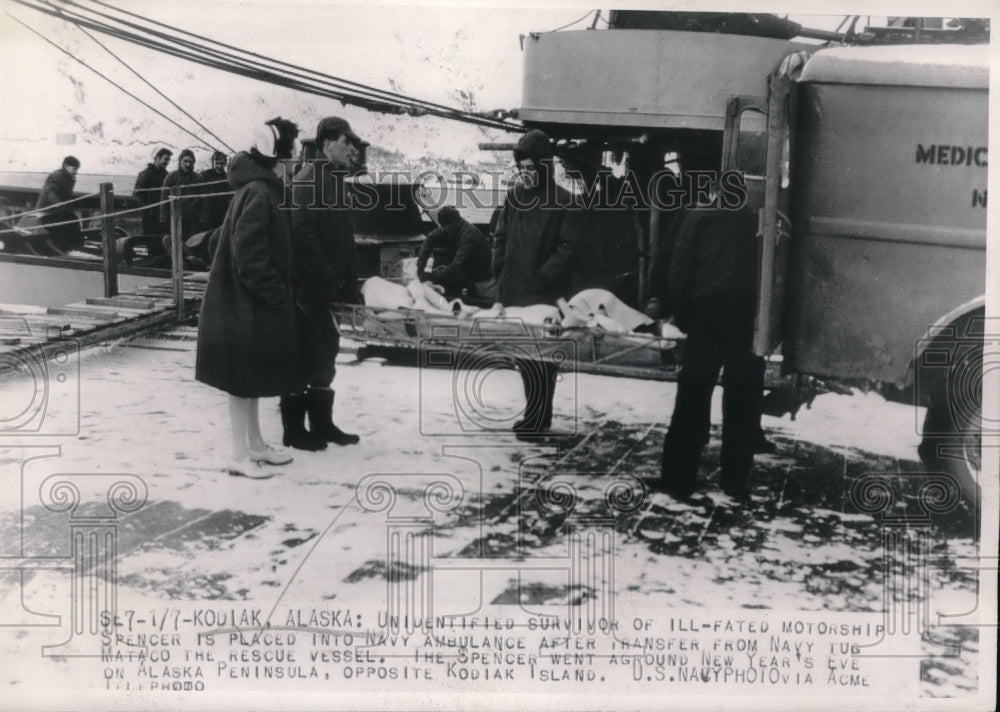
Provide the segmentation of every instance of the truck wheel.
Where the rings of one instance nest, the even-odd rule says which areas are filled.
[[[974,428],[952,434],[952,444],[956,456],[948,459],[951,464],[949,470],[959,481],[967,498],[974,495],[977,501],[981,486],[979,482],[982,470],[982,432],[981,425]]]
[[[949,389],[951,397],[949,401],[951,426],[947,443],[942,452],[942,460],[948,473],[955,477],[970,508],[979,506],[981,491],[980,480],[982,469],[982,394],[983,346],[981,342],[969,350],[952,368],[949,381]]]
[[[948,473],[955,479],[968,506],[973,509],[979,505],[981,491],[980,482],[982,466],[982,424],[981,420],[983,373],[983,317],[974,315],[955,324],[954,337],[941,342],[942,348],[946,348],[950,356],[948,368],[931,396],[924,425],[924,439],[920,448],[921,459],[931,468]]]

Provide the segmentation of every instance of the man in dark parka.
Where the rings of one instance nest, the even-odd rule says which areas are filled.
[[[639,224],[646,222],[648,218],[638,212],[638,197],[626,194],[624,181],[613,177],[610,170],[601,166],[600,146],[593,147],[583,143],[574,150],[561,153],[560,157],[569,175],[576,179],[584,192],[578,199],[581,203],[579,212],[575,211],[568,216],[576,226],[579,256],[570,279],[570,296],[586,289],[603,289],[611,292],[625,303],[634,304],[637,300],[638,245]]]
[[[319,121],[315,141],[319,155],[316,161],[304,165],[294,179],[292,226],[297,297],[306,363],[308,387],[304,393],[290,393],[281,400],[286,445],[303,449],[315,449],[316,442],[346,445],[358,443],[361,437],[343,431],[333,423],[334,392],[331,387],[336,371],[335,364],[340,344],[339,331],[329,307],[337,301],[357,301],[359,264],[346,177],[356,165],[364,143],[353,131],[347,121],[339,117],[326,117]],[[304,415],[308,414],[310,428],[307,432],[303,427]]]
[[[152,205],[161,199],[163,185],[168,174],[167,167],[172,156],[172,151],[167,148],[161,148],[155,153],[153,162],[148,164],[138,175],[133,190],[134,195],[142,205]],[[160,220],[161,209],[158,205],[142,212],[143,235],[163,235],[166,231],[165,226]],[[156,249],[162,247],[156,244]]]
[[[493,269],[498,281],[498,299],[505,306],[554,305],[557,299],[569,296],[571,275],[578,258],[578,227],[566,207],[575,206],[572,196],[555,182],[552,147],[549,137],[541,130],[531,130],[519,140],[514,155],[520,174],[515,186],[509,191],[497,225]],[[534,440],[551,427],[553,402],[558,364],[539,360],[518,359],[517,365],[523,384],[526,400],[525,417],[513,425],[519,439]]]
[[[164,181],[161,199],[166,201],[160,207],[160,219],[166,225],[170,224],[171,205],[168,200],[172,187],[179,187],[181,196],[180,205],[182,241],[186,242],[193,235],[202,231],[201,222],[202,218],[201,177],[194,169],[195,163],[194,153],[189,149],[184,149],[179,155],[177,169],[169,174]],[[171,237],[168,233],[162,242],[167,254],[171,254]],[[192,257],[191,252],[185,248],[185,257]]]
[[[80,162],[75,156],[65,156],[60,169],[54,171],[47,176],[34,209],[41,210],[72,200],[77,173],[80,167]],[[83,243],[83,237],[76,214],[68,207],[58,207],[47,211],[39,217],[39,223],[45,227],[48,234],[61,250],[79,249]]]
[[[756,303],[757,217],[751,209],[728,210],[716,206],[688,211],[677,235],[669,265],[668,296],[677,327],[688,334],[670,427],[664,441],[661,488],[677,498],[687,498],[694,492],[701,453],[709,438],[711,396],[722,369],[723,403],[723,428],[720,461],[722,489],[736,498],[745,497],[748,478],[760,435],[760,403],[762,392],[764,362],[752,351]]]
[[[457,209],[446,205],[438,214],[439,227],[430,233],[423,244],[417,262],[417,273],[421,281],[429,281],[444,288],[446,298],[461,297],[463,292],[474,293],[476,283],[491,279],[491,254],[488,240],[475,226],[462,218]],[[432,256],[434,260],[432,271],[426,271],[426,266]]]

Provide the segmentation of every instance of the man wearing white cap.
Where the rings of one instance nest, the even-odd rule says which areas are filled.
[[[227,468],[231,475],[262,479],[276,474],[271,466],[287,464],[293,459],[285,452],[269,446],[262,438],[259,420],[259,398],[277,396],[302,388],[305,383],[293,295],[292,245],[287,213],[280,207],[284,193],[280,161],[291,158],[298,126],[280,117],[265,123],[249,150],[238,154],[233,160],[228,180],[236,193],[218,233],[218,245],[201,307],[196,362],[196,379],[228,393],[232,438],[232,459]]]

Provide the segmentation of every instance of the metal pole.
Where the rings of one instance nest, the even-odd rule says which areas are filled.
[[[183,321],[185,317],[184,290],[184,269],[180,186],[172,186],[170,190],[170,225],[173,290],[178,321]]]
[[[632,215],[634,224],[637,232],[637,236],[639,255],[639,261],[638,266],[639,270],[637,287],[639,304],[643,305],[648,298],[649,249],[650,242],[649,235],[649,231],[645,229],[641,222],[637,213],[633,211]]]
[[[662,281],[666,280],[667,275],[651,275],[651,268],[657,261],[661,246],[661,232],[663,228],[664,216],[660,207],[659,196],[651,196],[651,205],[649,227],[649,237],[647,242],[648,256],[644,266],[640,256],[640,304],[644,304],[649,298],[653,280]],[[642,250],[641,242],[638,249]]]
[[[515,142],[482,142],[478,144],[479,150],[490,151],[513,151],[517,145]]]
[[[113,210],[114,202],[113,183],[100,183],[100,202],[103,251],[104,296],[108,298],[117,296],[119,292],[118,287],[117,256],[115,237]]]

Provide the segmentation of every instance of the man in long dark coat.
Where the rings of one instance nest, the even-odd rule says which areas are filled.
[[[133,190],[134,195],[142,205],[150,206],[158,202],[161,198],[163,185],[168,173],[167,168],[172,156],[172,151],[167,148],[161,148],[155,153],[153,161],[148,164],[138,175]],[[142,212],[143,235],[162,235],[167,231],[160,219],[161,208],[157,205]]]
[[[722,489],[735,498],[744,498],[760,431],[760,401],[762,393],[764,363],[752,350],[756,302],[757,214],[745,207],[735,211],[716,207],[689,211],[680,227],[669,264],[668,291],[669,301],[677,327],[688,334],[673,413],[664,443],[660,488],[681,500],[693,494],[702,451],[709,438],[711,397],[721,369],[723,390],[723,427],[720,463]]]
[[[508,193],[497,227],[493,270],[498,279],[498,299],[505,306],[554,305],[557,299],[569,296],[571,275],[578,258],[578,226],[568,215],[567,207],[573,205],[572,196],[555,182],[552,147],[549,137],[541,130],[531,130],[519,140],[514,155],[519,171],[519,182]],[[558,367],[555,363],[534,359],[516,359],[526,398],[525,417],[514,424],[513,429],[520,439],[535,440],[551,427],[554,394]]]
[[[304,393],[291,393],[282,398],[282,412],[286,445],[302,449],[315,449],[329,441],[341,446],[359,443],[360,436],[343,431],[333,423],[334,392],[331,386],[336,372],[335,364],[340,344],[339,331],[329,307],[337,301],[357,301],[359,265],[349,198],[345,177],[356,166],[364,143],[354,132],[347,121],[338,117],[326,117],[319,122],[315,142],[320,155],[318,160],[303,166],[295,177],[292,224],[297,295],[302,327],[308,386]],[[306,413],[309,419],[309,431],[303,427]],[[322,207],[315,206],[316,200],[321,200]]]
[[[573,151],[559,154],[568,174],[580,180],[584,193],[580,198],[580,213],[569,215],[577,227],[579,257],[572,272],[570,283],[570,296],[586,289],[605,289],[626,303],[634,305],[637,300],[637,278],[639,258],[638,225],[648,221],[647,217],[638,213],[638,200],[625,194],[623,181],[612,176],[609,170],[600,166],[600,146],[592,147],[585,144]]]

